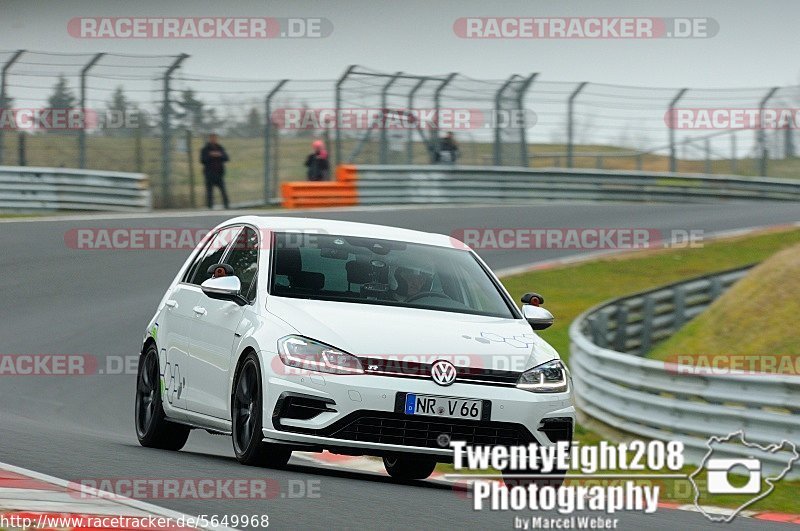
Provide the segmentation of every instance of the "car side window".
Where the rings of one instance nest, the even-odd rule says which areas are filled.
[[[238,235],[225,261],[225,263],[231,266],[234,271],[234,275],[238,277],[242,286],[241,291],[244,296],[252,302],[255,298],[257,273],[258,269],[259,243],[258,235],[256,231],[249,227],[245,227]]]
[[[208,273],[208,268],[213,265],[221,263],[223,257],[226,249],[241,227],[223,229],[213,236],[209,243],[198,258],[199,258],[187,275],[185,282],[191,284],[199,285],[206,280],[211,277]]]

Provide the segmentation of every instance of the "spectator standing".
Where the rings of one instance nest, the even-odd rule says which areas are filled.
[[[442,140],[441,138],[436,155],[436,162],[447,164],[454,164],[458,158],[459,154],[459,149],[454,139],[454,136],[452,132],[448,132]]]
[[[309,181],[322,181],[328,179],[329,171],[328,153],[325,149],[324,143],[320,140],[317,140],[312,143],[313,152],[307,158],[305,164],[307,171],[307,177]]]
[[[229,208],[229,202],[224,181],[225,168],[224,164],[230,160],[224,148],[218,143],[218,137],[215,133],[211,133],[205,146],[201,149],[200,160],[204,168],[204,173],[206,189],[207,205],[209,209],[213,209],[213,189],[215,186],[219,188],[221,193],[225,210]]]

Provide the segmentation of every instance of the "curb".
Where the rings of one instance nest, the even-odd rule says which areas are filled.
[[[121,530],[228,530],[224,527],[205,526],[201,527],[180,525],[181,522],[198,521],[195,517],[140,501],[95,489],[12,465],[0,462],[0,527],[3,521],[13,524],[5,527],[17,528],[12,522],[28,522],[29,527],[37,529],[80,530],[98,529]],[[158,519],[166,524],[160,525]]]

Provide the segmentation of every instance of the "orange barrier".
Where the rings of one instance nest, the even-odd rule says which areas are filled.
[[[341,165],[336,168],[335,181],[321,181],[317,182],[305,181],[286,182],[281,185],[282,206],[286,208],[343,206],[353,206],[358,204],[358,199],[356,187],[357,171],[355,165]]]
[[[337,166],[335,174],[336,181],[345,182],[355,182],[358,177],[357,166],[353,165],[342,164],[342,165]]]

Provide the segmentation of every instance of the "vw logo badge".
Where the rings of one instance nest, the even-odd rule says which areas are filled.
[[[449,446],[451,439],[450,435],[445,433],[441,433],[437,438],[437,443],[440,447],[445,448]]]
[[[431,375],[434,382],[441,386],[450,386],[456,379],[456,369],[454,365],[447,361],[441,360],[432,364],[431,369]]]

